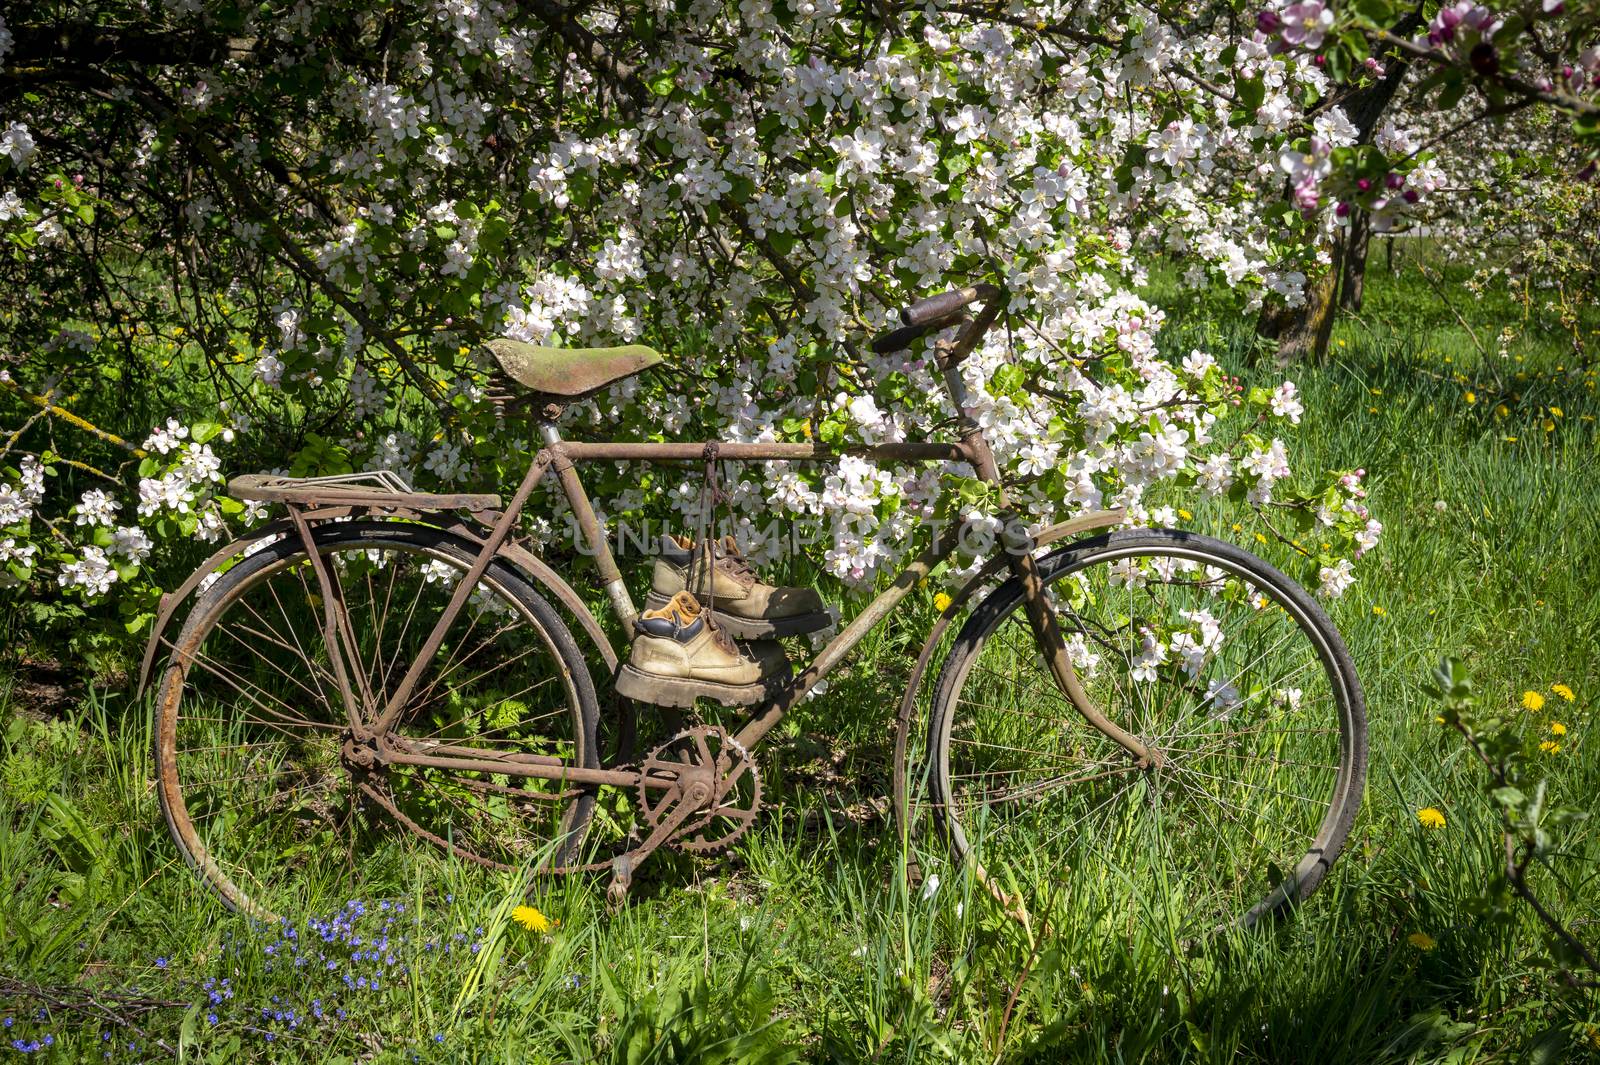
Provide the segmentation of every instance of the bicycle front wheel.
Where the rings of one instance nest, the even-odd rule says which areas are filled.
[[[172,835],[188,862],[231,908],[263,920],[306,909],[318,895],[341,899],[356,885],[377,894],[403,891],[428,859],[449,856],[492,868],[562,869],[573,862],[595,802],[594,791],[543,778],[384,761],[355,737],[352,718],[369,725],[416,660],[473,560],[476,546],[429,526],[390,520],[325,524],[314,533],[319,556],[350,629],[340,655],[355,698],[347,705],[324,639],[324,591],[301,541],[282,538],[235,564],[202,597],[176,639],[157,702],[157,790]],[[510,567],[493,562],[439,643],[385,741],[387,747],[420,757],[446,752],[462,760],[534,756],[560,765],[594,766],[596,698],[582,655],[552,607]]]
[[[1275,568],[1232,544],[1176,530],[1132,530],[1113,533],[1061,549],[1038,562],[1048,597],[1087,695],[1113,722],[1140,738],[1155,755],[1146,767],[1086,721],[1060,691],[1038,649],[1018,580],[1007,581],[982,602],[960,631],[935,687],[928,738],[934,816],[955,856],[994,872],[1004,866],[1037,882],[1081,878],[1128,894],[1119,909],[1132,915],[1143,905],[1162,906],[1170,923],[1190,934],[1234,922],[1249,925],[1308,896],[1322,881],[1348,835],[1363,793],[1367,745],[1364,700],[1350,657],[1328,617],[1306,592]]]

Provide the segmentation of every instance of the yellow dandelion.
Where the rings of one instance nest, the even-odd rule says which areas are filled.
[[[1553,417],[1560,418],[1564,416],[1564,412],[1562,408],[1555,406],[1549,407],[1549,412]]]
[[[1436,946],[1436,942],[1433,937],[1423,932],[1415,932],[1408,936],[1408,942],[1417,949],[1425,952],[1432,951]]]
[[[1551,691],[1564,700],[1572,703],[1575,699],[1575,694],[1571,688],[1565,684],[1561,683],[1551,684]]]
[[[953,601],[951,596],[945,593],[941,592],[934,596],[934,605],[936,609],[941,612],[947,610]]]
[[[1437,808],[1431,806],[1417,811],[1417,818],[1422,826],[1429,829],[1435,829],[1442,828],[1446,823],[1446,818],[1443,812]]]
[[[1558,736],[1567,735],[1567,728],[1564,723],[1558,722],[1552,722],[1550,726],[1551,733]]]
[[[529,931],[541,934],[551,931],[557,922],[553,921],[537,909],[531,906],[524,905],[514,908],[512,915],[513,920]]]
[[[1190,512],[1180,507],[1177,511],[1178,516],[1184,521],[1191,520],[1193,516]]]
[[[1539,712],[1545,704],[1545,698],[1541,693],[1531,690],[1527,690],[1522,694],[1521,705],[1530,712]]]
[[[1539,748],[1544,753],[1553,755],[1560,752],[1562,746],[1557,742],[1548,740],[1540,743]]]
[[[1465,392],[1464,397],[1465,401],[1470,405],[1476,403],[1476,397],[1475,392],[1469,390]]]
[[[1387,614],[1387,610],[1383,606],[1377,605],[1373,605],[1372,610],[1373,614],[1380,616],[1384,616]]]

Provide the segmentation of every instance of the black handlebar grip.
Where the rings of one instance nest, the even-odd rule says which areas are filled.
[[[981,283],[976,285],[954,290],[918,301],[900,312],[901,321],[907,326],[915,326],[951,316],[978,299],[990,299],[1000,291],[994,285]]]
[[[901,327],[879,335],[873,339],[870,346],[875,353],[882,355],[906,349],[916,340],[931,331],[928,324]]]

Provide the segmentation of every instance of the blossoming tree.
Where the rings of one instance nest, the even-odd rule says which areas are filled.
[[[12,414],[0,481],[0,561],[23,588],[58,587],[85,601],[117,601],[131,630],[148,617],[159,545],[235,534],[259,516],[219,493],[229,454],[269,453],[293,473],[413,466],[433,482],[495,483],[526,464],[528,428],[499,420],[479,342],[497,332],[552,344],[648,340],[674,356],[667,374],[618,386],[566,414],[574,433],[882,440],[935,433],[947,417],[922,352],[876,358],[860,342],[910,299],[970,278],[999,282],[1010,295],[1006,329],[964,367],[980,416],[1034,519],[1114,503],[1141,521],[1171,522],[1184,499],[1216,495],[1254,506],[1326,595],[1343,593],[1381,528],[1365,511],[1360,471],[1292,472],[1284,433],[1303,413],[1292,382],[1237,386],[1205,351],[1160,353],[1161,310],[1138,294],[1154,261],[1175,261],[1191,285],[1227,284],[1245,307],[1296,304],[1352,210],[1395,220],[1438,185],[1425,146],[1351,119],[1344,105],[1397,59],[1436,69],[1428,91],[1534,100],[1592,122],[1594,51],[1577,51],[1587,22],[1555,13],[1436,15],[1422,39],[1390,32],[1407,18],[1383,0],[1335,12],[1312,0],[1259,14],[1230,4],[1005,6],[973,0],[908,7],[795,0],[563,6],[556,0],[408,0],[378,10],[346,0],[167,0],[159,10],[108,0],[60,6],[48,19],[12,9],[0,36],[0,223],[5,239],[4,384]],[[734,505],[749,520],[764,509],[827,530],[826,566],[844,580],[867,581],[937,509],[982,514],[987,503],[959,468],[893,473],[846,460],[835,467],[750,469],[734,485]],[[688,512],[695,493],[661,477],[611,486],[608,514]],[[1557,51],[1578,57],[1559,84],[1527,71],[1548,27],[1569,24]],[[77,412],[120,411],[110,427]]]
[[[1545,176],[1556,184],[1583,189],[1593,178],[1600,93],[1600,14],[1590,5],[1568,5],[1558,0],[1491,6],[1462,0],[1449,4],[1410,4],[1382,0],[1342,5],[1305,0],[1269,6],[1258,13],[1258,27],[1279,49],[1316,51],[1315,62],[1341,86],[1330,99],[1309,102],[1312,110],[1335,103],[1346,112],[1357,135],[1342,144],[1319,135],[1311,138],[1300,164],[1285,164],[1300,199],[1336,197],[1336,228],[1326,246],[1325,265],[1316,274],[1298,313],[1263,317],[1264,333],[1283,336],[1280,354],[1286,361],[1307,353],[1325,354],[1335,306],[1360,307],[1369,236],[1402,228],[1419,215],[1458,220],[1461,183],[1451,182],[1453,196],[1432,196],[1446,187],[1446,164],[1471,170],[1477,159],[1462,147],[1480,138],[1503,139],[1507,118],[1538,111],[1542,125],[1563,127],[1560,145],[1516,153],[1518,159],[1560,164]],[[1515,195],[1516,182],[1508,182],[1495,193]]]

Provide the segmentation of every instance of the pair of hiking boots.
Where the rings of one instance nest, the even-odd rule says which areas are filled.
[[[640,701],[669,706],[688,706],[701,695],[727,705],[746,705],[759,701],[790,677],[789,663],[778,638],[822,630],[834,622],[817,592],[809,588],[772,586],[761,581],[730,535],[712,545],[709,556],[689,539],[666,535],[660,545],[644,613],[638,619],[629,661],[620,668],[616,685],[618,693]]]

